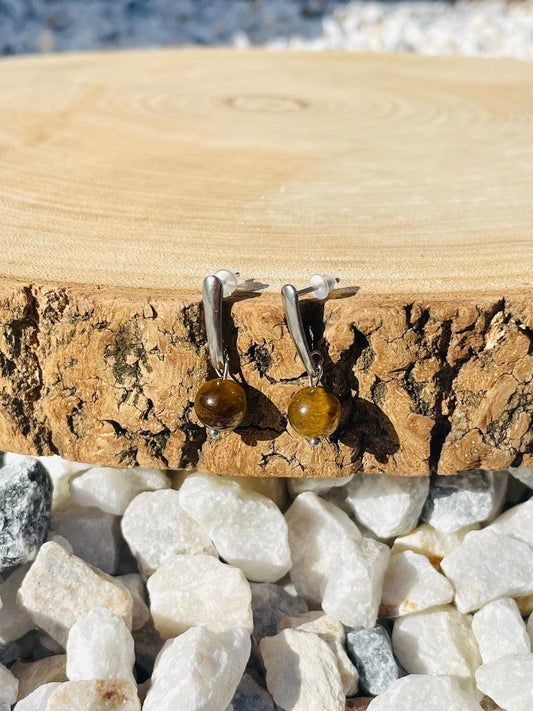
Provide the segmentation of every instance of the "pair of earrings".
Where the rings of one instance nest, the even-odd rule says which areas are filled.
[[[336,286],[337,278],[318,274],[311,277],[310,286],[299,291],[290,283],[283,286],[281,292],[287,326],[308,375],[309,385],[295,393],[288,406],[288,420],[295,431],[307,439],[313,447],[334,432],[340,424],[341,406],[337,397],[320,385],[323,373],[323,355],[318,351],[311,351],[305,335],[299,304],[299,297],[309,293],[323,301]],[[235,430],[243,421],[247,411],[246,395],[242,386],[229,377],[229,360],[223,344],[222,327],[222,313],[223,297],[231,295],[238,286],[237,275],[227,270],[220,270],[205,279],[203,285],[203,301],[205,325],[210,358],[217,377],[206,382],[197,392],[194,405],[199,420],[205,425],[210,436],[217,437],[222,432]]]

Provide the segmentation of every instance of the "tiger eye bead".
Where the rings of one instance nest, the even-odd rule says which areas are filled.
[[[194,407],[199,420],[209,429],[216,432],[233,430],[241,424],[247,412],[246,394],[242,386],[230,379],[216,378],[205,382],[198,391],[195,398]]]
[[[320,386],[315,387],[307,387],[299,391],[293,396],[288,409],[288,418],[291,425],[300,435],[312,440],[326,437],[333,433],[339,425],[341,414],[341,406],[337,397]]]

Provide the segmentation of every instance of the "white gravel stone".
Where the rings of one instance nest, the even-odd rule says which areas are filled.
[[[11,671],[2,664],[0,664],[0,700],[6,702],[10,705],[14,704],[17,699],[19,683],[18,679],[13,675]]]
[[[509,467],[509,471],[513,477],[517,479],[530,488],[533,489],[533,468],[519,468]]]
[[[477,471],[465,472],[452,476],[438,476],[432,477],[428,497],[421,517],[439,531],[452,532],[473,523],[488,521],[500,512],[504,502],[507,486],[508,472]]]
[[[474,687],[473,678],[474,672],[481,662],[478,646],[471,628],[471,617],[460,613],[452,605],[438,608],[398,618],[394,624],[392,639],[394,651],[400,663],[409,674],[442,674],[456,677],[464,690],[470,692]]]
[[[43,685],[53,682],[63,682],[67,680],[66,671],[66,655],[62,654],[48,656],[33,662],[16,661],[11,668],[11,672],[16,676],[19,681],[18,698],[22,699],[34,692],[35,690]]]
[[[131,629],[133,603],[130,593],[121,583],[93,568],[55,543],[47,542],[41,548],[37,557],[23,581],[18,593],[18,604],[36,624],[64,646],[67,642],[68,632],[74,623],[95,607],[105,607],[122,618]]]
[[[176,555],[166,560],[148,581],[148,587],[151,611],[155,626],[162,638],[166,639],[177,636],[193,626],[203,625],[216,632],[242,627],[251,634],[253,627],[250,586],[241,570],[221,562],[212,556],[204,555]]]
[[[209,535],[221,557],[227,562],[241,569],[249,580],[257,582],[275,582],[288,572],[291,566],[291,559],[288,541],[287,524],[279,508],[268,498],[258,493],[244,489],[235,481],[204,473],[197,473],[187,478],[179,490],[180,505]]]
[[[368,707],[368,711],[482,711],[482,708],[474,698],[460,688],[455,678],[446,675],[430,676],[414,674],[406,676],[395,681],[388,690],[371,701]]]
[[[533,707],[533,653],[524,653],[507,655],[479,667],[476,672],[476,680],[479,689],[502,707],[506,711],[530,711]]]
[[[167,557],[176,554],[207,554],[216,556],[217,552],[207,533],[184,511],[179,502],[179,492],[172,489],[165,489],[157,491],[141,493],[129,505],[122,519],[122,532],[144,575],[148,577],[156,570]]]
[[[130,632],[121,618],[111,613],[106,608],[95,608],[76,621],[70,630],[67,643],[67,676],[72,681],[77,681],[97,679],[119,679],[136,683],[133,674],[133,667],[135,660],[134,642]]]
[[[61,682],[50,682],[41,685],[17,703],[15,707],[14,711],[46,711],[49,698],[62,684]]]
[[[526,543],[490,529],[486,529],[468,533],[462,544],[442,560],[441,567],[446,576],[455,587],[455,602],[460,612],[470,612],[499,597],[512,597],[530,595],[533,591],[533,551]]]
[[[346,639],[344,627],[338,620],[320,611],[313,611],[283,618],[278,626],[279,633],[285,629],[295,629],[305,632],[315,633],[328,644],[336,658],[345,696],[354,696],[357,692],[359,676],[357,670],[346,653],[345,644]]]
[[[293,498],[302,493],[307,491],[311,491],[318,494],[328,491],[335,488],[343,487],[352,480],[354,475],[350,475],[345,477],[314,477],[288,478],[288,488],[289,492]]]
[[[478,523],[462,528],[455,532],[449,533],[438,531],[427,523],[423,523],[407,535],[396,538],[391,549],[392,555],[407,549],[426,556],[435,567],[438,567],[443,557],[447,555],[460,545],[464,539],[465,535],[472,530],[477,530],[481,527]]]
[[[363,525],[378,537],[385,539],[405,534],[412,530],[417,524],[429,490],[429,477],[421,477],[382,475],[371,475],[357,474],[344,488],[345,500],[343,508],[351,513],[355,518],[356,522]]]
[[[170,480],[164,471],[142,468],[120,469],[108,467],[94,467],[70,481],[70,490],[73,501],[82,506],[94,506],[105,512],[116,515],[123,515],[130,502],[139,494],[146,491],[151,491],[169,488],[171,484]]]
[[[31,565],[27,564],[16,569],[4,580],[0,582],[0,595],[3,601],[3,605],[0,611],[0,644],[4,644],[18,639],[36,626],[30,618],[17,604],[16,600],[18,591]]]
[[[132,626],[132,630],[136,630],[141,628],[147,623],[150,618],[150,611],[146,603],[145,590],[145,585],[141,576],[136,573],[132,573],[119,576],[117,578],[129,591],[132,597],[133,603]]]
[[[229,705],[245,669],[250,653],[250,637],[244,629],[235,629],[217,633],[204,627],[194,627],[174,639],[167,641],[157,658],[152,677],[152,685],[147,694],[142,711],[220,711]]]
[[[381,596],[383,579],[390,555],[390,549],[384,544],[369,538],[363,538],[357,527],[346,514],[333,504],[323,500],[311,492],[305,492],[297,497],[286,513],[286,518],[289,528],[289,540],[293,562],[291,578],[299,594],[316,604],[320,604],[323,610],[346,625],[372,627],[376,621]]]
[[[517,505],[507,510],[495,519],[495,521],[485,528],[495,530],[517,539],[525,542],[533,548],[533,497],[527,501]]]
[[[122,680],[92,680],[90,681],[73,681],[62,684],[50,695],[45,711],[140,711],[141,707],[137,692],[137,686]]]
[[[392,555],[384,579],[380,612],[380,617],[393,618],[452,602],[454,595],[454,589],[448,580],[436,570],[425,556],[409,550]]]
[[[531,652],[531,644],[527,633],[526,626],[521,616],[516,602],[511,598],[500,598],[486,604],[472,616],[472,631],[477,641],[482,661],[486,664],[508,654]]]
[[[345,711],[345,697],[335,655],[325,641],[315,634],[291,629],[287,629],[272,637],[265,637],[261,640],[260,647],[266,673],[267,686],[276,704],[283,709],[294,711]]]

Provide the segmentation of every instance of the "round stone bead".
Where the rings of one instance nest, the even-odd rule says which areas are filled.
[[[293,396],[288,409],[288,419],[293,428],[301,435],[309,439],[322,438],[326,437],[333,433],[339,425],[341,414],[341,408],[339,400],[334,394],[327,391],[321,386],[307,387],[299,391]]]
[[[208,428],[215,431],[231,431],[240,425],[244,419],[247,410],[246,395],[241,385],[230,379],[216,378],[206,382],[197,392],[194,405],[196,413],[200,421]]]

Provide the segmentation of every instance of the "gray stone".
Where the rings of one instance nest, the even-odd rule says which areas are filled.
[[[14,641],[22,637],[30,630],[36,626],[29,617],[18,606],[16,602],[16,597],[19,589],[29,569],[29,565],[25,565],[16,569],[4,580],[0,584],[0,592],[3,602],[3,606],[0,610],[0,644],[5,646]]]
[[[421,517],[439,531],[453,532],[465,526],[478,522],[487,521],[499,513],[504,502],[508,476],[507,472],[497,472],[479,470],[451,476],[439,475],[432,477],[428,496]]]
[[[25,458],[6,465],[0,471],[0,572],[10,568],[33,560],[46,537],[51,521],[52,482],[45,468],[33,458]]]
[[[276,636],[278,625],[284,617],[303,613],[308,611],[308,605],[301,597],[292,594],[278,584],[270,583],[250,583],[252,594],[252,604],[254,629],[253,634],[254,638],[257,642],[265,636]]]
[[[274,703],[268,691],[259,685],[249,674],[245,673],[242,678],[238,686],[232,701],[233,711],[275,711]]]
[[[509,467],[509,472],[513,477],[521,482],[529,488],[533,489],[533,468],[521,468]]]
[[[110,575],[116,574],[119,561],[121,540],[120,519],[95,507],[83,507],[72,503],[67,506],[62,506],[58,511],[54,512],[52,522],[54,532],[64,537],[70,544],[75,555],[91,565]]]
[[[359,684],[360,690],[368,694],[377,695],[387,690],[394,681],[403,676],[405,672],[395,658],[390,637],[385,629],[380,624],[372,628],[348,631],[346,638],[346,643],[348,655],[356,667],[359,674]]]

